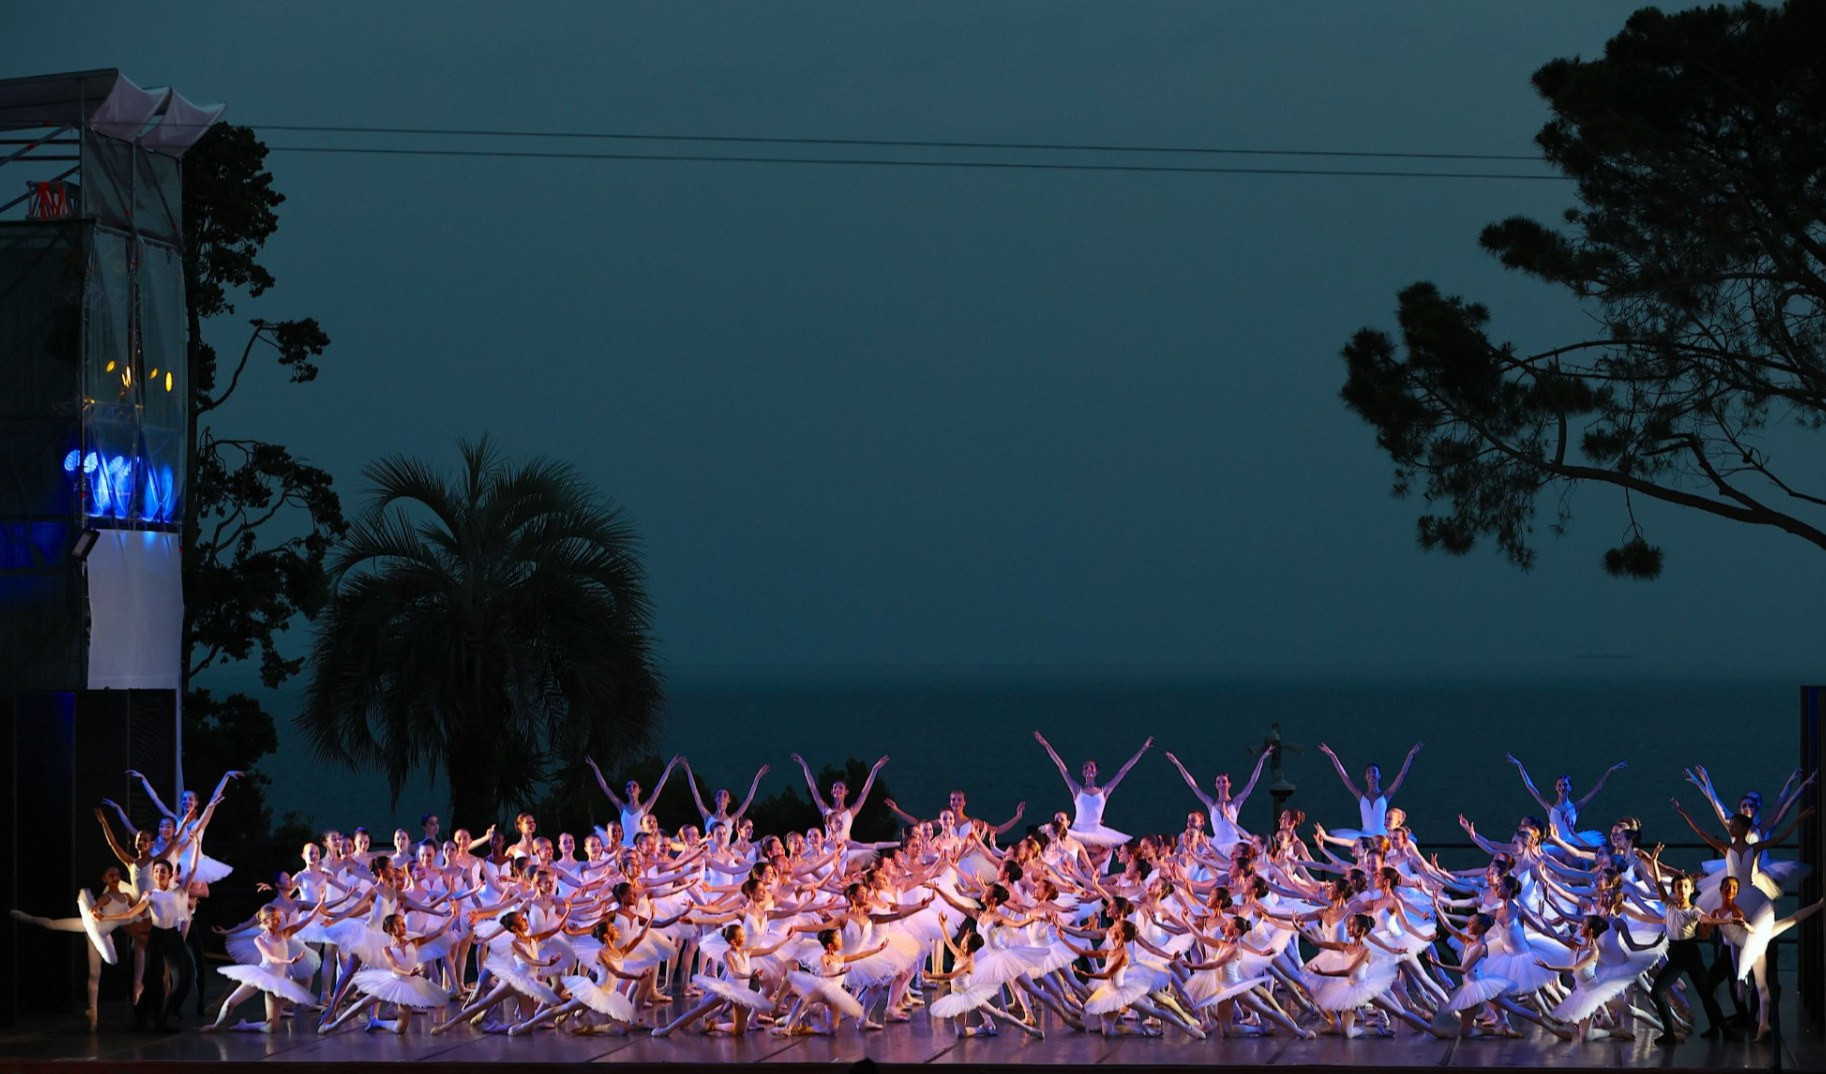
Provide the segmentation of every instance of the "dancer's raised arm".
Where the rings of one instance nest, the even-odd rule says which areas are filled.
[[[1352,796],[1358,798],[1365,797],[1364,793],[1354,783],[1335,752],[1325,743],[1321,742],[1317,748],[1331,760],[1338,777]]]
[[[1522,762],[1511,753],[1505,753],[1506,759],[1516,767],[1527,790],[1541,808],[1546,811],[1551,811],[1553,807],[1540,792]]]
[[[1035,739],[1041,744],[1057,768],[1061,777],[1071,790],[1074,795],[1081,793],[1083,786],[1072,778],[1066,765],[1056,751],[1040,731],[1036,730],[1033,734]]]
[[[1398,793],[1408,774],[1415,757],[1423,747],[1424,743],[1417,741],[1410,749],[1393,783],[1389,785],[1385,793],[1387,798],[1392,799]]]
[[[1263,748],[1249,778],[1240,792],[1234,793],[1231,798],[1232,805],[1239,813],[1255,788],[1265,764],[1272,752],[1273,746]]]
[[[1205,792],[1194,777],[1172,751],[1167,751],[1163,754],[1174,766],[1199,800],[1208,810],[1217,808],[1213,798]],[[1258,763],[1256,771],[1260,772],[1260,764]]]
[[[100,803],[113,809],[119,819],[124,830],[130,833],[135,833],[138,829],[122,806],[110,798],[103,798]]]
[[[710,817],[712,812],[706,805],[702,799],[700,789],[694,773],[687,759],[683,766],[688,788],[699,813],[701,817]]]
[[[864,804],[870,794],[879,772],[889,761],[888,755],[883,755],[871,768],[862,787],[856,797],[847,804],[853,814],[859,815]]]
[[[223,774],[211,796],[212,803],[221,799],[231,780],[242,777],[244,772],[237,770],[228,770]]]
[[[161,815],[171,820],[175,823],[181,823],[182,819],[162,801],[146,776],[137,770],[126,770],[125,774],[140,781],[150,801]]]
[[[888,809],[903,821],[906,826],[914,827],[925,821],[906,812],[892,799],[884,799],[884,803]]]
[[[1597,780],[1590,791],[1575,804],[1578,809],[1583,811],[1592,800],[1603,788],[1610,775],[1617,771],[1628,767],[1627,761],[1619,761],[1606,770]]]
[[[1819,774],[1817,769],[1803,780],[1799,778],[1802,770],[1796,769],[1778,796],[1778,805],[1769,822],[1770,830],[1780,824],[1791,808],[1798,802],[1807,786],[1815,782]]]
[[[1772,835],[1764,842],[1764,846],[1771,847],[1785,843],[1801,823],[1815,812],[1814,807],[1807,807],[1801,810],[1781,833]]]
[[[586,756],[586,762],[593,773],[600,788],[615,806],[619,809],[626,809],[626,804],[623,799],[612,790],[592,756]]]
[[[1700,790],[1702,794],[1714,810],[1720,823],[1725,823],[1730,815],[1718,795],[1707,770],[1702,764],[1686,770],[1686,779]]]
[[[675,768],[682,759],[682,755],[674,755],[669,761],[653,789],[649,794],[644,805],[648,807],[657,804],[664,787]],[[638,808],[643,807],[643,803],[635,802],[634,805]]]
[[[1693,831],[1717,853],[1723,856],[1727,851],[1729,845],[1702,829],[1680,804],[1677,799],[1669,798],[1669,804],[1683,819]]]
[[[1002,825],[989,827],[990,832],[997,836],[1003,835],[1017,825],[1023,817],[1026,804],[1024,800],[1018,804],[1012,817]]]
[[[100,824],[109,847],[123,866],[132,866],[137,859],[133,856],[128,854],[118,841],[101,807],[97,806],[94,810],[94,815]]]
[[[730,815],[731,824],[737,821],[748,811],[756,796],[759,784],[764,776],[771,770],[769,765],[763,764],[756,772],[746,795],[739,806]]]
[[[810,792],[812,800],[821,815],[829,812],[829,807],[818,788],[816,780],[807,762],[797,753],[793,753],[790,758],[799,765],[802,770]]]
[[[1155,738],[1149,736],[1135,754],[1123,765],[1119,769],[1115,776],[1104,785],[1105,794],[1112,792],[1152,746]]]

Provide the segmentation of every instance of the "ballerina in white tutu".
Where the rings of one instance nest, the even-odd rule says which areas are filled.
[[[1436,913],[1435,920],[1438,927],[1446,930],[1462,944],[1461,962],[1454,964],[1434,957],[1433,965],[1462,975],[1462,982],[1439,1007],[1441,1014],[1456,1013],[1459,1019],[1458,1035],[1462,1038],[1487,1035],[1475,1025],[1479,1010],[1488,1010],[1495,1028],[1493,1035],[1516,1038],[1521,1035],[1507,1020],[1512,1016],[1529,1021],[1566,1040],[1574,1039],[1572,1032],[1508,998],[1516,990],[1513,982],[1491,971],[1486,938],[1497,923],[1489,913],[1472,913],[1465,929],[1460,930],[1442,913]]]
[[[76,901],[78,916],[54,919],[29,914],[16,908],[10,912],[14,919],[52,931],[80,934],[84,936],[88,967],[86,1020],[91,1033],[97,1029],[102,965],[117,965],[118,955],[111,933],[123,925],[122,921],[98,919],[93,912],[97,907],[118,911],[133,903],[135,896],[124,888],[123,875],[118,867],[108,866],[102,874],[102,893],[98,898],[86,888],[79,892]]]
[[[403,1035],[414,1011],[441,1008],[450,1002],[450,994],[424,977],[425,964],[419,949],[438,941],[454,920],[454,915],[445,918],[437,929],[422,936],[408,936],[404,914],[394,913],[385,918],[382,928],[390,940],[382,950],[382,966],[369,965],[355,972],[351,981],[364,996],[331,1022],[319,1028],[320,1033],[331,1033],[364,1010],[377,1011],[381,1003],[392,1003],[396,1009],[395,1019],[385,1020],[370,1012],[368,1030],[382,1029]]]
[[[610,787],[593,757],[586,757],[586,762],[594,774],[600,788],[620,812],[621,846],[632,847],[644,820],[658,800],[674,768],[682,758],[676,755],[667,764],[651,794],[642,798],[640,782],[630,779],[624,786],[625,797],[617,795]]]
[[[201,1028],[206,1034],[226,1029],[271,1034],[280,1021],[280,1000],[286,1000],[301,1006],[315,1006],[315,996],[290,976],[291,965],[304,956],[303,950],[291,942],[292,935],[305,927],[312,919],[307,915],[291,925],[285,925],[279,908],[269,905],[261,908],[257,916],[260,928],[253,941],[260,958],[259,964],[220,967],[218,972],[237,983],[237,987],[223,1000],[214,1023]],[[259,1022],[243,1020],[230,1027],[226,1025],[234,1008],[246,1000],[264,993],[265,1019]]]
[[[1756,1040],[1763,1040],[1771,1031],[1771,1002],[1766,956],[1769,944],[1781,934],[1822,908],[1818,901],[1785,918],[1777,919],[1774,901],[1781,896],[1781,888],[1762,866],[1765,851],[1786,841],[1803,821],[1814,813],[1813,807],[1804,808],[1782,831],[1752,844],[1753,818],[1740,812],[1727,818],[1728,843],[1703,830],[1675,799],[1669,802],[1694,832],[1725,860],[1718,887],[1730,880],[1736,883],[1731,904],[1734,916],[1741,924],[1742,943],[1737,948],[1736,980],[1755,983],[1759,1002],[1759,1025]],[[1652,867],[1659,858],[1651,856]]]
[[[953,970],[943,973],[926,973],[923,978],[930,982],[950,982],[951,990],[931,1004],[930,1013],[934,1019],[957,1019],[957,1035],[961,1037],[996,1036],[996,1020],[1004,1021],[1036,1039],[1045,1038],[1041,1030],[1009,1012],[995,1002],[1002,992],[1002,985],[994,983],[978,983],[973,980],[975,955],[985,947],[984,937],[974,930],[964,934],[961,942],[954,942],[947,933],[942,940],[953,955]],[[968,1026],[969,1014],[979,1012],[982,1020],[978,1026]]]
[[[562,923],[543,933],[531,933],[526,915],[518,911],[509,911],[500,918],[503,933],[491,947],[502,946],[501,950],[491,949],[485,956],[486,967],[496,982],[490,991],[481,995],[449,1019],[432,1027],[432,1034],[442,1034],[460,1022],[477,1019],[504,1002],[521,997],[536,1003],[556,1005],[560,1002],[558,995],[537,978],[538,972],[558,965],[560,958],[544,956],[539,945],[562,931]],[[492,1031],[502,1031],[507,1027],[503,1026]]]
[[[1149,1002],[1149,993],[1158,981],[1152,969],[1133,966],[1130,951],[1139,934],[1134,922],[1118,918],[1104,931],[1104,946],[1098,949],[1078,947],[1069,940],[1061,940],[1078,958],[1100,960],[1105,964],[1101,970],[1089,972],[1073,967],[1084,980],[1099,982],[1083,1002],[1084,1014],[1099,1018],[1101,1034],[1111,1037],[1132,1032],[1146,1036],[1160,1036],[1161,1030],[1142,1027],[1132,1030],[1121,1023],[1119,1016],[1129,1008],[1161,1022],[1174,1024],[1196,1039],[1204,1039],[1204,1032],[1177,1012]]]
[[[707,806],[701,795],[697,779],[688,761],[681,757],[687,784],[702,821],[702,828],[707,833],[717,822],[726,825],[733,829],[754,802],[760,781],[770,770],[770,765],[763,764],[756,772],[746,795],[739,805],[732,808],[733,796],[728,789],[717,789],[712,796],[713,806]]]
[[[879,772],[890,760],[885,754],[873,764],[860,791],[852,803],[848,798],[848,786],[846,781],[839,779],[831,784],[829,801],[821,794],[809,765],[799,754],[795,753],[790,757],[802,770],[814,803],[824,821],[825,830],[846,841],[850,839],[854,820],[868,799]]]
[[[1384,790],[1381,783],[1382,773],[1379,765],[1371,764],[1364,770],[1362,788],[1353,782],[1343,764],[1334,751],[1324,742],[1317,748],[1330,759],[1339,778],[1349,792],[1358,800],[1360,811],[1360,827],[1356,829],[1337,829],[1331,833],[1341,838],[1348,839],[1388,834],[1387,815],[1392,800],[1404,783],[1415,757],[1425,744],[1417,741],[1409,751],[1393,783]]]
[[[1129,842],[1131,835],[1104,826],[1103,819],[1109,796],[1153,744],[1151,735],[1109,782],[1101,786],[1097,785],[1098,767],[1094,760],[1087,760],[1081,767],[1081,782],[1072,778],[1064,761],[1040,731],[1036,730],[1033,736],[1043,747],[1057,768],[1061,777],[1073,794],[1074,818],[1070,829],[1073,837],[1090,849],[1092,856],[1106,862],[1110,848]]]
[[[947,809],[941,811],[938,817],[928,821],[914,816],[903,809],[891,798],[883,802],[908,828],[916,828],[922,824],[933,824],[935,831],[958,840],[965,839],[974,831],[986,841],[1005,834],[1018,825],[1025,813],[1025,801],[1018,803],[1014,813],[1009,820],[999,825],[966,815],[967,798],[961,789],[949,792]]]
[[[571,1015],[582,1015],[586,1010],[605,1017],[610,1031],[621,1034],[637,1019],[633,1004],[621,990],[622,982],[634,983],[643,979],[643,973],[628,972],[623,966],[627,956],[643,943],[652,924],[651,919],[642,919],[640,929],[624,943],[613,921],[604,918],[590,928],[588,934],[597,947],[595,958],[586,961],[587,974],[566,975],[560,979],[570,997],[562,1003],[546,1005],[530,1018],[515,1024],[508,1029],[509,1036],[523,1035],[543,1024]],[[573,1033],[582,1034],[605,1028],[600,1024],[586,1024],[580,1016],[572,1025]]]
[[[1227,853],[1232,846],[1247,835],[1240,827],[1238,818],[1241,810],[1256,786],[1264,766],[1273,751],[1272,745],[1262,750],[1248,780],[1240,792],[1232,795],[1230,775],[1222,771],[1214,777],[1212,794],[1205,793],[1197,781],[1172,751],[1165,752],[1165,756],[1175,767],[1207,811],[1210,824],[1208,838],[1218,849]]]
[[[1317,976],[1310,982],[1314,1006],[1335,1016],[1340,1033],[1349,1039],[1363,1036],[1363,1031],[1357,1024],[1357,1010],[1371,1005],[1424,1032],[1443,1039],[1451,1036],[1388,997],[1398,978],[1399,959],[1407,954],[1406,949],[1389,945],[1374,934],[1374,921],[1369,915],[1356,914],[1347,919],[1345,939],[1340,943],[1307,934],[1310,943],[1339,957],[1327,960],[1315,959],[1307,965],[1307,972]]]
[[[665,1037],[699,1019],[706,1019],[705,1033],[741,1036],[746,1033],[752,1015],[772,1011],[773,1003],[767,994],[754,988],[753,959],[764,958],[797,941],[795,934],[784,935],[770,945],[750,947],[748,934],[741,924],[728,924],[721,931],[723,976],[694,975],[693,982],[704,992],[701,1001],[669,1023],[654,1030],[651,1035],[656,1038]],[[716,1021],[712,1016],[727,1011],[731,1016],[728,1022]]]
[[[1627,761],[1620,761],[1608,768],[1584,796],[1575,801],[1572,797],[1573,783],[1570,775],[1561,775],[1555,782],[1555,800],[1550,803],[1537,788],[1522,762],[1512,754],[1505,754],[1506,759],[1516,767],[1529,794],[1547,813],[1553,836],[1565,842],[1587,850],[1595,849],[1604,845],[1605,835],[1597,831],[1581,831],[1578,827],[1579,815],[1603,788],[1611,774],[1628,767]]]

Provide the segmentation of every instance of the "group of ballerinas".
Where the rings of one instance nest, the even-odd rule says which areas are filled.
[[[1154,744],[1151,738],[1104,784],[1093,761],[1073,773],[1039,732],[1034,734],[1071,792],[1073,808],[1003,844],[1025,811],[998,825],[969,815],[961,791],[929,820],[886,802],[906,826],[898,843],[858,843],[850,831],[888,758],[878,760],[854,798],[841,780],[824,790],[794,754],[824,823],[816,830],[758,837],[745,814],[768,767],[759,769],[740,804],[724,789],[707,804],[687,760],[674,757],[650,794],[632,780],[618,793],[595,772],[620,821],[584,836],[543,837],[532,814],[519,814],[511,832],[456,830],[445,840],[435,815],[376,851],[368,831],[328,831],[270,884],[271,903],[224,933],[235,987],[208,1028],[267,1032],[308,1010],[326,1034],[354,1024],[401,1033],[422,1013],[435,1034],[466,1024],[515,1036],[557,1026],[575,1033],[835,1033],[907,1022],[920,1006],[964,1035],[1043,1034],[1045,1025],[1116,1036],[1392,1035],[1398,1026],[1437,1037],[1519,1034],[1518,1020],[1567,1040],[1632,1039],[1639,1024],[1673,1044],[1696,1026],[1691,1001],[1705,1008],[1708,1035],[1736,1032],[1713,998],[1720,983],[1769,1030],[1770,942],[1820,905],[1778,917],[1774,902],[1803,867],[1766,856],[1810,810],[1794,809],[1813,777],[1792,776],[1770,811],[1754,793],[1728,811],[1703,767],[1686,773],[1717,815],[1716,829],[1680,814],[1721,856],[1696,875],[1671,869],[1629,818],[1603,832],[1580,829],[1579,816],[1619,763],[1580,799],[1562,776],[1550,801],[1510,756],[1545,817],[1527,816],[1499,843],[1458,818],[1488,863],[1454,872],[1421,850],[1393,801],[1422,746],[1416,743],[1390,785],[1372,764],[1357,782],[1330,748],[1320,747],[1360,806],[1357,828],[1327,830],[1289,809],[1269,833],[1247,833],[1238,820],[1270,754],[1265,750],[1240,791],[1221,773],[1207,791],[1172,752],[1165,754],[1201,802],[1178,835],[1131,837],[1103,823],[1111,795]],[[197,875],[201,835],[214,801],[192,823],[194,801],[161,838],[135,833],[131,888],[112,871],[100,898],[84,896],[78,922],[107,961],[105,929],[147,914],[146,867],[157,867],[159,887]],[[664,833],[651,808],[675,770],[683,770],[701,821]],[[264,1017],[235,1021],[238,1008],[259,996]]]
[[[99,894],[84,888],[77,897],[75,917],[49,918],[12,910],[14,919],[51,930],[85,934],[88,940],[87,1020],[91,1031],[97,1027],[102,966],[120,961],[113,934],[117,930],[129,936],[132,944],[134,1027],[173,1031],[173,1021],[192,986],[197,984],[195,950],[189,928],[210,886],[231,874],[232,868],[202,853],[203,836],[231,781],[244,775],[238,771],[225,772],[206,805],[192,790],[178,793],[175,810],[167,806],[143,774],[129,769],[126,774],[140,783],[159,816],[156,831],[137,829],[123,808],[107,798],[93,811],[108,847],[119,863],[104,870]],[[128,836],[124,841],[117,836],[102,806],[112,808]]]

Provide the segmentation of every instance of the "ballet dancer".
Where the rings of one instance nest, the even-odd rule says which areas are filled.
[[[980,830],[985,833],[985,842],[991,836],[998,837],[1013,829],[1024,817],[1026,801],[1019,802],[1013,815],[1008,821],[998,825],[965,815],[967,799],[962,790],[954,790],[949,793],[947,809],[942,811],[939,817],[928,821],[913,816],[904,810],[892,799],[885,799],[884,804],[910,828],[928,822],[943,828],[957,839],[964,839],[973,831]]]
[[[733,795],[726,789],[718,789],[713,796],[714,807],[708,807],[702,797],[696,777],[688,761],[681,757],[688,786],[702,821],[702,829],[707,833],[714,824],[721,823],[733,829],[740,819],[748,810],[755,799],[760,781],[770,770],[770,765],[763,764],[756,772],[746,795],[739,806],[732,810]]]
[[[1620,761],[1608,768],[1598,779],[1590,791],[1575,802],[1572,797],[1573,783],[1570,775],[1561,775],[1555,782],[1555,800],[1550,803],[1537,788],[1522,762],[1509,752],[1505,758],[1515,766],[1529,794],[1547,813],[1553,836],[1565,842],[1588,850],[1604,845],[1604,835],[1595,831],[1581,831],[1578,827],[1578,816],[1603,788],[1610,775],[1629,766],[1626,761]]]
[[[623,846],[631,847],[652,807],[657,803],[674,768],[683,758],[675,754],[668,762],[650,795],[645,798],[641,796],[641,785],[637,780],[629,779],[624,786],[625,798],[616,794],[610,787],[593,757],[586,757],[586,762],[594,774],[600,788],[620,812],[620,824]]]
[[[1425,744],[1417,741],[1409,751],[1394,781],[1385,791],[1381,785],[1382,773],[1379,765],[1371,764],[1364,771],[1362,788],[1357,786],[1336,754],[1327,744],[1321,743],[1318,748],[1330,759],[1339,778],[1346,788],[1359,802],[1361,826],[1356,830],[1344,829],[1334,830],[1332,834],[1348,839],[1387,834],[1387,815],[1390,803],[1405,781],[1415,757]]]
[[[1243,789],[1233,797],[1231,793],[1231,781],[1228,773],[1219,773],[1213,778],[1214,794],[1206,794],[1185,766],[1172,751],[1165,752],[1165,756],[1174,766],[1208,812],[1210,826],[1208,839],[1221,850],[1226,851],[1246,835],[1239,826],[1238,819],[1241,810],[1257,784],[1263,768],[1275,748],[1271,745],[1262,750]]]
[[[845,1019],[855,1019],[860,1027],[866,1013],[861,1003],[846,988],[846,979],[850,964],[878,955],[888,948],[886,939],[872,948],[846,953],[842,948],[842,929],[825,928],[817,933],[818,955],[806,962],[807,969],[788,971],[789,988],[799,998],[793,1009],[774,1029],[775,1034],[786,1035],[802,1032],[833,1036],[840,1030]],[[822,1023],[810,1026],[811,1015],[823,1013]]]
[[[170,861],[160,858],[151,864],[152,885],[134,903],[122,910],[111,912],[98,905],[89,912],[98,921],[124,921],[146,913],[152,926],[147,943],[148,952],[146,986],[140,991],[134,1014],[134,1029],[145,1029],[149,1021],[154,1031],[164,1033],[178,1032],[170,1020],[176,1015],[194,983],[195,967],[180,931],[188,917],[189,907],[188,893],[176,884],[178,871]],[[168,994],[165,983],[167,973],[174,983]]]
[[[450,1001],[450,994],[423,976],[424,965],[420,949],[439,941],[455,920],[456,914],[445,917],[437,929],[420,936],[408,936],[404,914],[392,913],[384,919],[382,928],[389,940],[382,949],[381,964],[364,966],[352,975],[353,986],[364,995],[335,1019],[319,1027],[319,1034],[330,1034],[363,1011],[369,1011],[368,1030],[381,1029],[404,1035],[414,1011],[439,1009]],[[396,1011],[395,1019],[385,1020],[378,1017],[379,1006],[384,1002],[394,1004]]]
[[[1110,850],[1129,841],[1131,836],[1104,826],[1103,816],[1110,795],[1154,743],[1153,737],[1149,736],[1138,751],[1119,769],[1115,777],[1103,786],[1097,786],[1098,766],[1094,760],[1087,760],[1081,767],[1081,782],[1072,778],[1064,761],[1040,731],[1035,730],[1033,734],[1055,765],[1061,777],[1072,792],[1075,812],[1070,830],[1073,837],[1092,851],[1093,861],[1101,851],[1102,862],[1107,862]]]
[[[135,897],[124,888],[123,875],[118,867],[110,866],[103,871],[101,893],[99,897],[86,888],[79,892],[76,900],[77,912],[75,917],[53,919],[29,914],[15,908],[10,915],[17,920],[52,931],[84,934],[88,967],[86,1021],[91,1033],[98,1027],[101,966],[118,964],[118,955],[111,933],[125,923],[117,920],[105,922],[95,915],[94,910],[123,909],[133,903]]]
[[[222,1002],[215,1021],[201,1028],[204,1033],[218,1032],[224,1028],[235,1007],[256,995],[264,994],[265,1018],[262,1022],[239,1021],[231,1029],[271,1034],[280,1021],[280,999],[305,1007],[316,1007],[315,997],[291,976],[291,965],[303,957],[302,950],[294,953],[291,937],[311,921],[308,915],[290,925],[284,924],[279,908],[269,905],[261,908],[257,916],[260,928],[253,941],[260,957],[259,964],[219,967],[218,972],[236,982],[236,987]]]
[[[722,954],[723,976],[694,975],[693,980],[704,993],[701,1001],[669,1023],[654,1030],[651,1035],[657,1038],[664,1037],[700,1018],[706,1019],[706,1034],[725,1033],[736,1036],[745,1035],[751,1016],[772,1011],[774,1003],[765,993],[751,987],[754,974],[753,959],[770,956],[796,939],[791,935],[784,935],[770,945],[751,947],[744,927],[737,922],[723,927],[720,934],[726,945]],[[731,1013],[730,1022],[715,1022],[708,1017],[725,1010]]]
[[[853,802],[847,801],[849,785],[842,779],[835,780],[830,787],[830,797],[828,802],[819,791],[815,777],[806,761],[795,752],[791,758],[802,770],[813,800],[828,830],[835,832],[839,839],[849,840],[854,820],[868,799],[880,770],[888,763],[889,757],[885,754],[871,767],[862,788]]]

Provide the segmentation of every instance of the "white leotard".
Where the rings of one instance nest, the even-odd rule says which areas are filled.
[[[620,811],[622,834],[622,846],[627,847],[633,847],[642,821],[648,812],[646,808],[627,803],[621,806]]]

